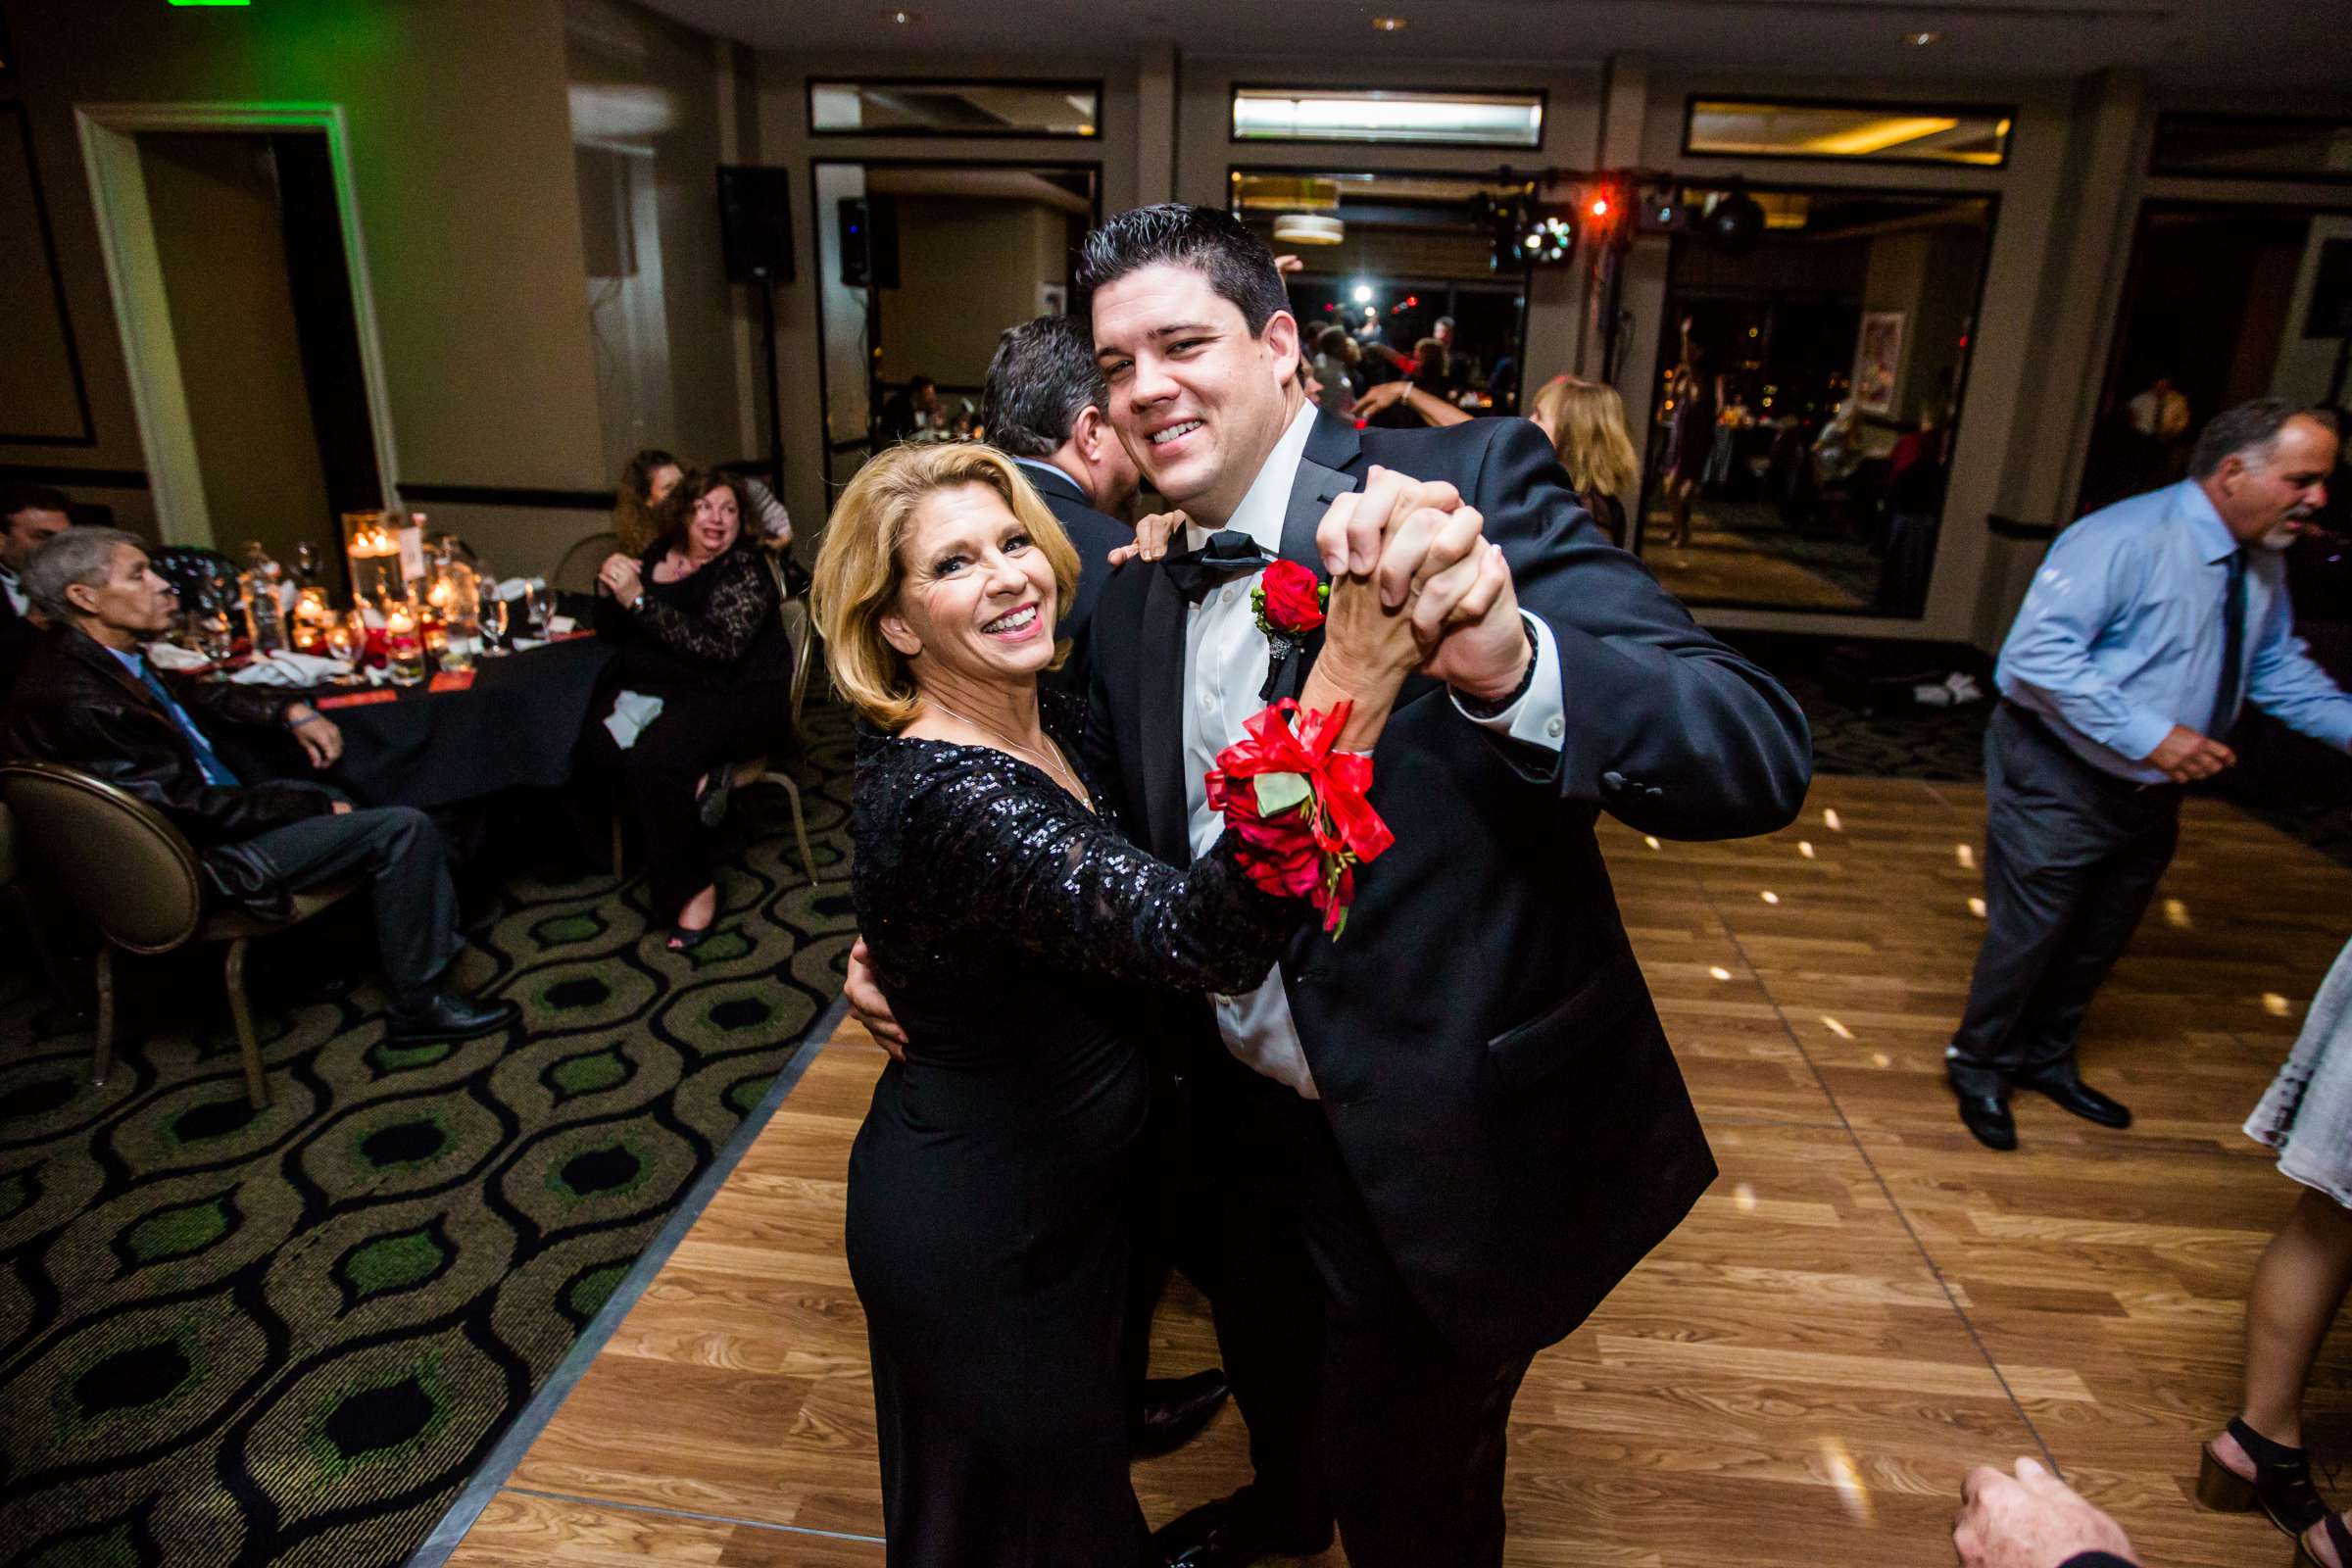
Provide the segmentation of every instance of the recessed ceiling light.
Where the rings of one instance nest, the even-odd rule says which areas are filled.
[[[1941,41],[1942,35],[1939,31],[1922,30],[1906,34],[1906,42],[1915,47],[1929,47]]]
[[[908,10],[895,9],[885,9],[882,13],[884,19],[897,25],[907,25],[920,20],[919,14]]]
[[[1376,30],[1384,32],[1395,32],[1404,29],[1409,24],[1408,19],[1397,16],[1379,16],[1371,19],[1371,26]]]

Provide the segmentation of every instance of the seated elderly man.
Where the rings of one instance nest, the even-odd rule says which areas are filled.
[[[116,529],[77,527],[58,535],[34,553],[24,574],[25,591],[51,624],[27,662],[5,724],[9,752],[67,765],[113,783],[158,808],[190,838],[219,896],[253,908],[284,907],[288,895],[356,870],[369,876],[381,963],[394,1000],[387,1024],[392,1040],[409,1043],[467,1038],[504,1028],[519,1015],[514,1004],[473,1002],[437,984],[460,947],[457,903],[438,833],[426,815],[409,807],[361,809],[320,784],[294,781],[244,781],[220,759],[205,729],[282,725],[302,744],[314,766],[326,767],[342,751],[337,727],[307,705],[259,688],[172,679],[143,659],[141,645],[172,626],[176,596],[153,570],[139,539]]]

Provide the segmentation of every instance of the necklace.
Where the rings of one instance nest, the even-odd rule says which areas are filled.
[[[998,729],[962,714],[932,697],[924,696],[923,702],[940,712],[992,738],[1013,753],[1035,762],[1058,783],[1064,783],[1082,801],[1092,803],[1083,784],[1060,758],[1059,750],[1048,739],[1049,752],[1041,753],[1010,738]]]

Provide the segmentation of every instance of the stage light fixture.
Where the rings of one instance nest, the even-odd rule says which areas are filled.
[[[1369,284],[1358,283],[1352,290],[1351,297],[1356,304],[1360,305],[1372,303],[1373,291]]]
[[[1699,227],[1708,239],[1728,255],[1742,256],[1754,250],[1762,235],[1765,225],[1765,215],[1761,206],[1737,181],[1729,190],[1717,193],[1710,198],[1699,220]]]

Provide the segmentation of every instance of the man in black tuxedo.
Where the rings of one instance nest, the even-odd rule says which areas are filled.
[[[1250,1427],[1255,1485],[1177,1520],[1156,1541],[1175,1563],[1228,1565],[1322,1549],[1336,1521],[1354,1568],[1500,1562],[1505,1421],[1532,1354],[1570,1333],[1685,1214],[1716,1171],[1626,937],[1592,827],[1602,808],[1643,832],[1697,840],[1767,832],[1793,819],[1810,777],[1809,738],[1800,710],[1777,682],[1708,635],[1583,512],[1542,432],[1518,418],[1410,431],[1358,430],[1308,406],[1296,383],[1299,336],[1270,253],[1227,213],[1174,204],[1121,214],[1089,237],[1080,270],[1113,423],[1145,475],[1188,519],[1186,555],[1121,570],[1104,587],[1093,626],[1093,759],[1133,833],[1179,865],[1218,836],[1200,778],[1258,707],[1268,651],[1250,616],[1249,575],[1275,554],[1330,573],[1377,569],[1395,604],[1466,549],[1499,548],[1513,585],[1477,623],[1449,629],[1400,695],[1380,745],[1373,800],[1397,841],[1359,880],[1344,938],[1305,931],[1259,991],[1200,1007],[1189,1104],[1217,1254],[1209,1285],[1225,1365]]]
[[[983,426],[990,442],[1013,458],[1076,547],[1082,566],[1077,589],[1060,624],[1071,650],[1061,668],[1045,676],[1046,683],[1082,696],[1089,690],[1091,628],[1095,608],[1112,571],[1111,552],[1132,542],[1132,529],[1109,514],[1125,511],[1138,487],[1137,467],[1106,419],[1107,393],[1093,355],[1090,330],[1083,318],[1042,317],[1004,331],[985,377]]]
[[[22,577],[38,546],[69,526],[69,498],[62,492],[46,486],[11,485],[0,489],[0,709],[5,707],[17,677],[37,639],[39,629]]]

